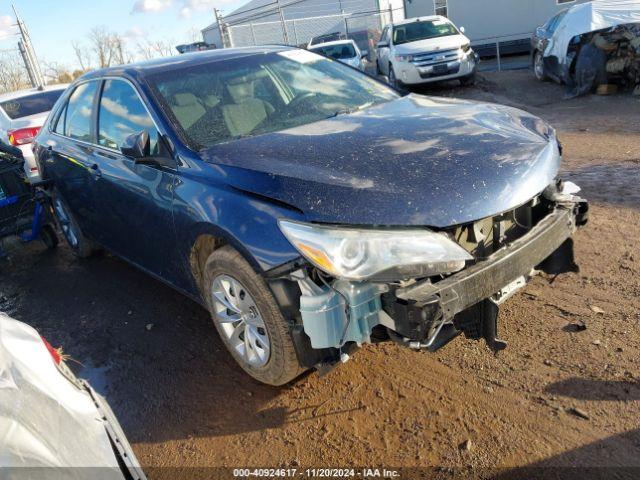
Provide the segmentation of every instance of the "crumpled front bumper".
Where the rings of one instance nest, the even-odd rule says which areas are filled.
[[[469,338],[485,338],[490,348],[498,351],[507,344],[497,340],[498,295],[504,288],[530,276],[534,270],[542,270],[552,274],[578,270],[573,261],[573,246],[571,238],[577,227],[586,224],[588,207],[586,200],[578,199],[577,201],[560,204],[525,235],[502,248],[485,260],[480,261],[469,267],[438,282],[426,280],[395,290],[393,300],[383,301],[384,309],[394,322],[393,329],[406,345],[435,350],[462,332]],[[516,286],[524,285],[524,281]]]

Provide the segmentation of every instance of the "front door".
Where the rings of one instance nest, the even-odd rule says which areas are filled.
[[[97,142],[92,158],[98,168],[97,177],[96,205],[100,215],[100,226],[103,244],[112,251],[152,273],[165,278],[170,278],[172,269],[170,260],[175,243],[172,212],[173,189],[175,178],[175,168],[139,164],[122,154],[120,149],[125,139],[130,135],[145,130],[149,133],[151,157],[164,154],[163,144],[154,121],[134,87],[126,79],[105,79],[98,107]]]

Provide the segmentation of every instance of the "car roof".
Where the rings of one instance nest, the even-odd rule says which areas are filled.
[[[411,18],[393,22],[393,26],[405,25],[406,24],[415,23],[421,21],[426,21],[443,20],[452,23],[448,18],[443,16],[437,15],[433,15],[431,16],[423,16]]]
[[[55,85],[50,85],[39,88],[24,89],[22,90],[0,94],[0,102],[2,102],[19,98],[26,96],[48,91],[65,90],[69,84],[57,84]]]
[[[94,78],[99,78],[111,75],[119,76],[126,75],[137,77],[139,76],[144,77],[152,74],[175,70],[180,68],[205,64],[213,62],[264,54],[273,53],[297,49],[297,47],[292,47],[284,45],[265,45],[267,46],[229,48],[185,53],[169,57],[165,57],[152,60],[105,68],[93,71],[86,74],[81,77],[82,80],[88,80]]]
[[[319,49],[328,46],[338,45],[351,44],[355,46],[355,42],[351,39],[344,39],[342,40],[338,40],[316,44],[313,45],[308,48],[310,50]]]

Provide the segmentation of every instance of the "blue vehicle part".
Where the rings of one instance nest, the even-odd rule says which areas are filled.
[[[379,323],[379,313],[381,309],[381,288],[371,283],[361,282],[357,283],[339,280],[332,285],[319,287],[307,279],[305,285],[301,285],[302,295],[300,299],[300,309],[305,333],[310,337],[312,347],[316,349],[341,347],[348,342],[354,342],[360,344],[370,342],[370,336],[372,328]]]
[[[34,213],[31,230],[23,232],[21,236],[21,240],[26,243],[40,238],[42,223],[44,212],[44,208],[41,202],[37,201],[35,205]]]

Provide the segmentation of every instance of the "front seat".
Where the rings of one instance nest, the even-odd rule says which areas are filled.
[[[173,96],[174,101],[171,107],[172,111],[184,130],[188,129],[206,113],[206,109],[204,107],[195,95],[191,93],[178,93]]]
[[[227,89],[231,102],[226,102],[222,107],[223,117],[230,134],[234,137],[245,135],[250,133],[260,124],[266,119],[268,115],[274,112],[274,108],[267,102],[254,97],[254,83],[243,77],[231,80],[227,85]]]

